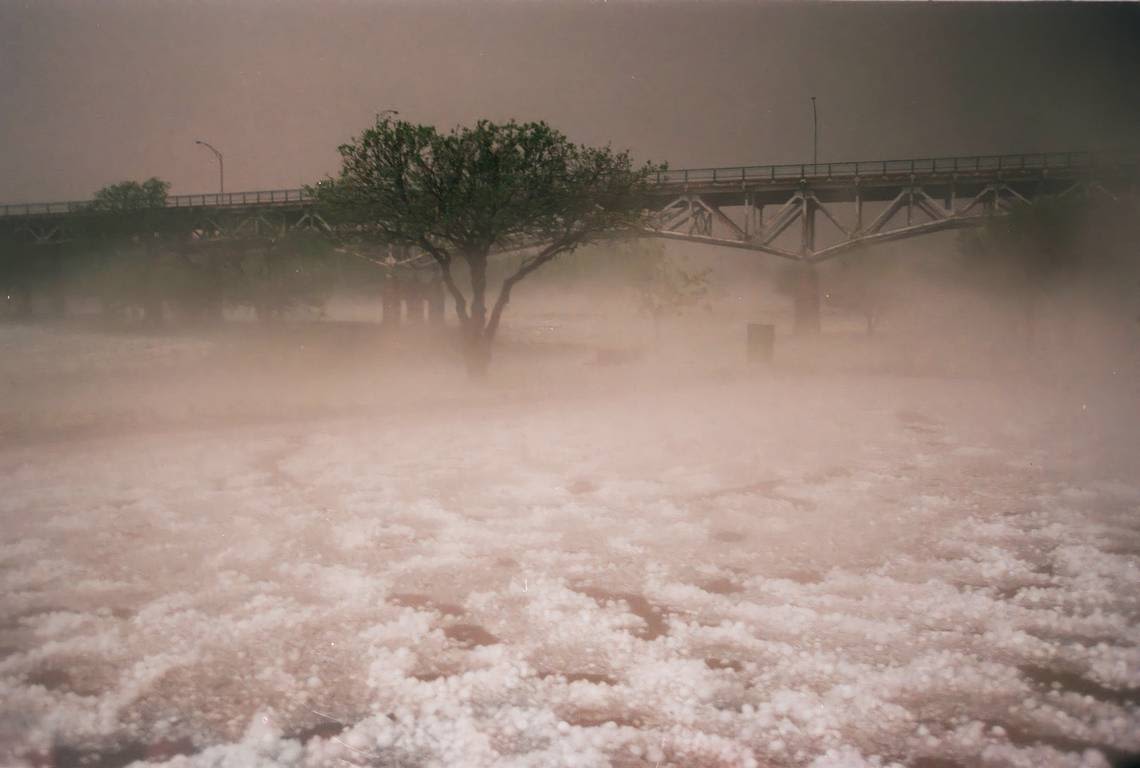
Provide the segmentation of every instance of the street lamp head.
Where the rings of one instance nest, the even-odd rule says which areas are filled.
[[[222,153],[216,148],[208,142],[201,140],[195,140],[195,144],[203,146],[210,150],[215,156],[219,164],[219,194],[224,194],[224,163]]]

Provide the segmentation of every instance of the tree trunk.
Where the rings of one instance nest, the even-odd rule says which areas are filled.
[[[381,327],[388,329],[395,329],[400,326],[401,318],[401,304],[400,289],[398,278],[394,275],[389,274],[384,277],[381,289]]]
[[[480,336],[486,325],[486,274],[487,258],[486,253],[475,253],[467,256],[466,260],[468,265],[472,287],[472,297],[469,320],[472,325],[479,330]]]
[[[444,325],[445,319],[445,298],[444,287],[441,279],[438,277],[432,279],[427,288],[428,302],[428,316],[429,322],[432,327],[440,327]]]
[[[479,252],[466,255],[472,287],[472,298],[468,318],[463,328],[464,358],[468,375],[473,378],[484,378],[490,362],[493,335],[487,333],[486,290],[486,277],[487,255]]]
[[[423,293],[422,284],[414,277],[404,283],[404,301],[406,309],[405,316],[408,324],[418,326],[423,324],[425,320],[425,303]]]
[[[491,360],[491,340],[482,333],[471,329],[465,329],[463,340],[463,354],[466,371],[469,377],[475,379],[481,379],[485,377]]]

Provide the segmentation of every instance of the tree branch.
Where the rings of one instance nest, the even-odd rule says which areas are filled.
[[[578,245],[583,237],[582,233],[554,242],[537,254],[523,261],[515,272],[503,281],[499,294],[494,305],[484,335],[489,343],[495,337],[503,311],[509,302],[512,289],[517,283],[564,251],[572,249]]]
[[[435,246],[426,239],[421,238],[419,245],[435,259],[440,268],[442,281],[452,297],[456,307],[456,313],[463,325],[469,322],[466,298],[455,283],[451,273],[451,255]]]

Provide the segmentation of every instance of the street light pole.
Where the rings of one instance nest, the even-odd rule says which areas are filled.
[[[219,164],[219,195],[224,194],[224,165],[222,153],[209,143],[202,140],[195,140],[196,144],[204,146],[213,152],[217,159]]]
[[[813,165],[818,165],[818,124],[816,102],[816,97],[812,95],[811,100],[813,116]]]

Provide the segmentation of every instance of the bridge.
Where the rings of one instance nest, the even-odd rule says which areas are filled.
[[[1068,152],[804,164],[791,164],[664,170],[650,178],[649,223],[646,235],[739,248],[812,263],[824,261],[858,245],[905,238],[949,228],[973,226],[1019,202],[1028,202],[1042,195],[1101,194],[1114,198],[1135,192],[1140,169],[1140,154],[1106,154]],[[316,210],[316,202],[303,188],[167,196],[164,210],[185,222],[186,234],[202,238],[262,237],[298,228],[329,229]],[[92,214],[90,201],[0,204],[0,234],[23,234],[29,242],[44,244],[73,238],[75,225]],[[818,214],[835,227],[840,239],[817,248],[816,224]],[[799,247],[782,247],[776,243],[787,230],[799,223]],[[840,214],[835,207],[844,203],[851,209]],[[875,203],[883,204],[870,215],[868,211]]]
[[[795,261],[804,267],[803,301],[797,300],[797,320],[810,327],[818,316],[818,287],[812,266],[857,247],[983,224],[989,217],[1003,215],[1016,205],[1048,195],[1136,199],[1140,168],[1140,153],[1067,152],[661,170],[651,178],[644,235],[744,250]],[[187,248],[223,241],[253,244],[274,239],[294,230],[332,231],[314,200],[303,188],[210,194],[170,195],[160,211],[167,229],[177,231]],[[76,239],[93,215],[88,201],[0,204],[0,242],[50,246]]]

